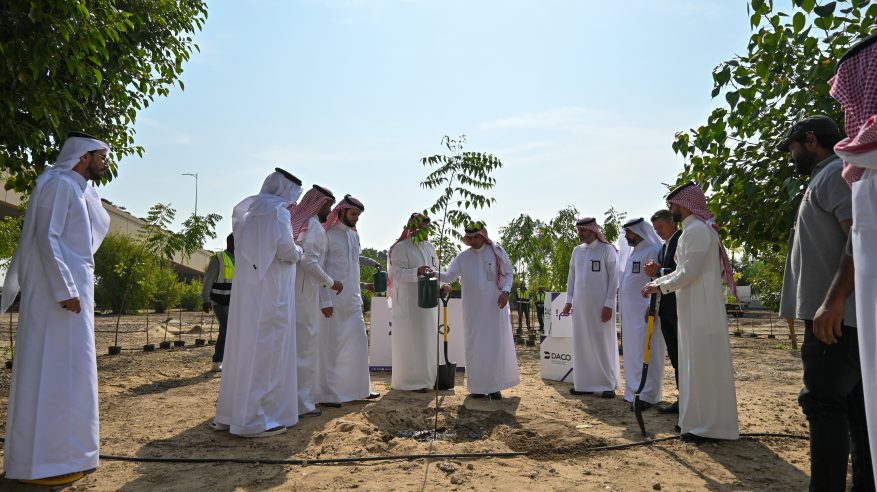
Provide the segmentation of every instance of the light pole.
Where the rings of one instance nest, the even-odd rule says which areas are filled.
[[[198,191],[198,174],[196,173],[183,173],[180,175],[190,176],[194,178],[195,180],[195,214],[197,217]]]

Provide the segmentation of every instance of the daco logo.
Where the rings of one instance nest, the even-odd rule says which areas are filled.
[[[547,351],[544,351],[544,359],[549,360],[571,361],[571,354],[556,353]]]

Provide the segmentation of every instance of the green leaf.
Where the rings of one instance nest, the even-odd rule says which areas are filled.
[[[802,12],[798,12],[794,14],[793,21],[793,27],[795,32],[801,32],[805,26],[806,20],[805,16]]]
[[[831,16],[834,12],[837,3],[833,1],[821,6],[817,6],[813,9],[815,13],[821,17],[826,17]]]

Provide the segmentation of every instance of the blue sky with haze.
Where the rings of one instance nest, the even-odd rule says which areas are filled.
[[[720,101],[710,99],[712,68],[745,49],[750,34],[744,0],[591,1],[587,0],[239,0],[211,1],[205,30],[195,36],[201,48],[184,67],[185,92],[177,89],[138,115],[136,140],[147,149],[143,158],[129,157],[121,162],[119,178],[100,191],[104,197],[143,217],[154,202],[172,203],[181,219],[194,209],[194,180],[180,173],[199,173],[199,211],[223,214],[218,239],[208,242],[208,248],[220,248],[230,228],[231,207],[241,199],[257,192],[265,175],[278,165],[301,177],[308,188],[313,182],[330,188],[337,196],[352,193],[367,205],[359,226],[363,246],[385,249],[394,241],[408,215],[433,203],[437,194],[418,187],[427,172],[418,159],[441,151],[441,136],[468,135],[467,149],[494,153],[505,165],[496,173],[495,206],[472,214],[486,221],[491,234],[523,212],[546,221],[567,205],[600,219],[610,206],[634,216],[647,216],[663,205],[664,183],[673,183],[683,161],[671,151],[674,132],[700,125]]]

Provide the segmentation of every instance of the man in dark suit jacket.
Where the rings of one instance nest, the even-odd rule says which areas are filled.
[[[676,267],[675,255],[678,240],[681,233],[669,210],[661,209],[651,217],[651,221],[657,233],[664,241],[657,262],[650,261],[645,266],[646,274],[653,278],[664,276],[674,271]],[[676,375],[676,384],[678,390],[678,325],[675,294],[671,293],[662,295],[659,313],[661,324],[661,329],[667,348],[667,352]],[[678,401],[657,409],[661,413],[678,413]]]

